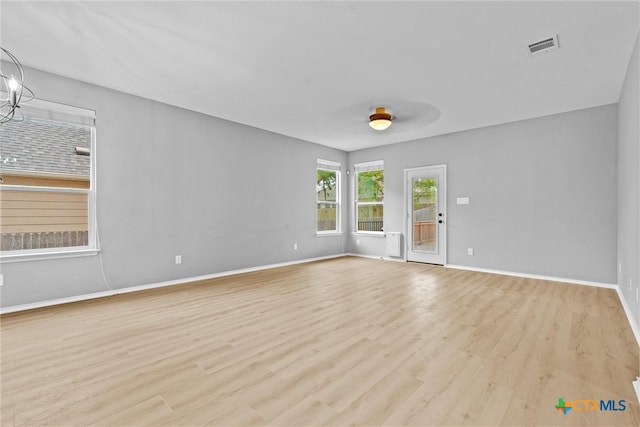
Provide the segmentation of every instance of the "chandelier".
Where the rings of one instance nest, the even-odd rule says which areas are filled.
[[[0,124],[8,122],[12,120],[16,117],[16,113],[19,113],[20,103],[33,99],[34,96],[32,91],[24,85],[24,74],[22,65],[16,57],[10,52],[4,48],[0,47],[2,56],[0,59],[4,60],[8,57],[8,60],[2,62],[2,69],[0,69]]]

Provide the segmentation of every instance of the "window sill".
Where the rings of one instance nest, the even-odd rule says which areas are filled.
[[[4,263],[21,262],[43,260],[63,258],[71,258],[96,255],[101,251],[98,249],[92,249],[86,248],[66,250],[60,250],[60,248],[52,248],[49,250],[44,249],[28,251],[21,251],[18,253],[10,253],[4,252],[0,253],[0,263]]]
[[[316,232],[316,236],[319,237],[336,236],[340,236],[344,234],[343,232],[339,232],[331,231],[329,232]]]

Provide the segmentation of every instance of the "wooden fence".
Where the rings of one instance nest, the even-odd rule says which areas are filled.
[[[368,231],[379,232],[383,231],[383,218],[367,218],[369,219],[358,220],[357,231]]]
[[[317,224],[317,231],[329,231],[336,230],[336,220],[334,219],[330,219],[326,220],[318,219]]]
[[[436,234],[435,221],[413,221],[413,240],[414,244],[422,244],[431,242],[435,242]]]

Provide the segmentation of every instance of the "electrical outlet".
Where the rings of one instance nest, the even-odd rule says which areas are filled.
[[[356,241],[357,246],[358,245],[360,245],[360,241],[358,238]]]
[[[474,255],[474,249],[472,248],[468,248],[467,250],[467,254],[471,256]]]
[[[619,263],[618,268],[618,273],[621,273],[622,271],[622,265],[623,264]]]
[[[4,282],[4,278],[3,274],[0,274],[0,287],[3,286]]]
[[[182,263],[182,259],[181,255],[176,255],[175,258],[175,264],[180,264]]]
[[[293,245],[293,249],[296,250],[298,250],[298,246],[297,243],[294,243]]]
[[[636,288],[636,298],[637,302],[640,302],[640,293],[639,295],[640,288]]]

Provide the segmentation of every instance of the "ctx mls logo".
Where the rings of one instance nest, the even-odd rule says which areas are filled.
[[[555,406],[556,409],[562,411],[565,416],[572,410],[576,412],[612,411],[626,411],[626,400],[618,400],[617,402],[613,400],[595,400],[583,399],[571,401],[565,401],[561,396]]]
[[[563,398],[561,396],[558,400],[558,404],[554,406],[556,409],[564,411],[563,412],[565,416],[572,408],[571,403],[569,402],[565,402]]]

